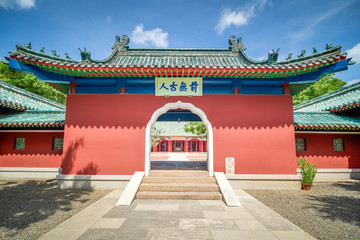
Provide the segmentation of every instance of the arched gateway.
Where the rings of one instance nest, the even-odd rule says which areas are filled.
[[[208,166],[209,176],[213,176],[213,132],[211,124],[208,120],[206,114],[200,109],[196,107],[190,103],[184,103],[180,101],[172,103],[168,103],[154,112],[151,118],[146,127],[145,144],[145,175],[148,175],[150,170],[150,152],[151,148],[150,144],[151,138],[151,129],[154,124],[157,120],[160,115],[166,113],[168,110],[181,108],[182,109],[190,110],[193,113],[199,115],[207,130],[208,136],[207,146],[208,152]]]

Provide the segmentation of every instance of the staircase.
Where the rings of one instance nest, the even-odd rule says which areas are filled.
[[[209,177],[207,171],[186,171],[182,170],[178,171],[160,170],[154,170],[150,172],[149,176],[143,178],[141,185],[140,183],[139,191],[136,195],[136,199],[183,199],[206,200],[221,200],[222,198],[219,188],[214,177]]]

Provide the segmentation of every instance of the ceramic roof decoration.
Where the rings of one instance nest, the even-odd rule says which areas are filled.
[[[33,111],[29,110],[31,111],[26,111],[13,114],[8,114],[0,115],[0,127],[63,127],[65,123],[65,111]]]
[[[30,92],[23,89],[2,81],[0,81],[0,106],[17,110],[49,110],[47,111],[65,110],[65,106],[61,104],[51,100]]]
[[[282,78],[316,71],[322,67],[332,65],[342,60],[346,59],[346,54],[341,52],[341,46],[334,47],[330,45],[322,52],[315,52],[306,56],[305,51],[296,58],[288,58],[284,61],[277,61],[279,48],[277,51],[269,51],[268,58],[261,61],[257,61],[249,57],[245,52],[246,49],[243,44],[240,37],[237,41],[235,36],[230,36],[228,49],[147,49],[129,48],[130,39],[124,34],[121,39],[117,35],[111,55],[103,60],[95,60],[91,58],[91,53],[85,49],[81,51],[81,61],[77,61],[70,58],[68,54],[61,58],[54,49],[52,55],[44,53],[44,51],[36,51],[27,44],[24,46],[17,45],[17,51],[9,53],[9,57],[20,62],[36,66],[43,70],[60,74],[81,77],[156,77],[160,76],[177,77],[181,76],[186,77],[192,76],[196,77],[229,78]]]
[[[328,112],[294,112],[294,121],[296,130],[339,130],[343,131],[345,130],[356,131],[360,131],[360,119],[352,117],[339,115]]]
[[[0,81],[0,108],[10,109],[11,110],[4,114],[0,114],[0,128],[27,127],[64,127],[65,121],[65,106],[61,104],[25,90],[7,83]]]
[[[294,106],[294,112],[315,112],[322,111],[339,112],[359,107],[360,105],[360,82],[358,82],[344,87],[329,93],[302,103],[298,104]]]
[[[174,122],[176,121],[170,122],[164,122],[160,121],[155,123],[154,126],[156,129],[161,130],[160,136],[163,137],[198,137],[198,135],[191,133],[185,132],[184,127],[185,129],[185,124],[189,123],[187,122]]]

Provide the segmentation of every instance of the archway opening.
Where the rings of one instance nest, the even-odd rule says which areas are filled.
[[[183,170],[208,170],[211,177],[213,174],[213,140],[212,127],[205,114],[202,110],[189,103],[183,103],[179,101],[175,103],[168,103],[161,108],[155,111],[147,125],[146,130],[145,174],[148,176],[150,169]],[[187,134],[185,129],[192,125],[199,126],[203,126],[205,134],[190,130]]]
[[[171,109],[160,115],[152,127],[151,132],[150,168],[153,170],[207,170],[207,131],[200,117],[189,110],[185,109]]]

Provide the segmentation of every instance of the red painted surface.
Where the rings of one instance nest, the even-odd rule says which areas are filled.
[[[67,102],[64,147],[63,174],[90,174],[107,175],[132,174],[136,171],[143,171],[145,163],[145,129],[153,113],[167,103],[180,101],[190,103],[204,111],[213,128],[214,136],[214,171],[225,171],[225,157],[235,157],[235,162],[236,173],[249,174],[296,174],[296,160],[292,105],[291,96],[283,95],[208,95],[190,98],[184,97],[171,97],[167,98],[150,95],[83,95],[68,95]]]
[[[356,134],[304,134],[296,133],[296,138],[306,138],[306,151],[298,151],[297,154],[298,157],[305,157],[311,162],[316,164],[318,168],[360,168],[360,149],[359,145],[360,139],[360,135]],[[334,151],[333,144],[333,138],[343,138],[344,150],[346,151]]]
[[[60,168],[62,160],[62,150],[52,150],[53,137],[63,137],[63,132],[0,132],[0,167],[15,167],[56,168]],[[15,142],[15,137],[25,137],[25,150],[14,150]]]

